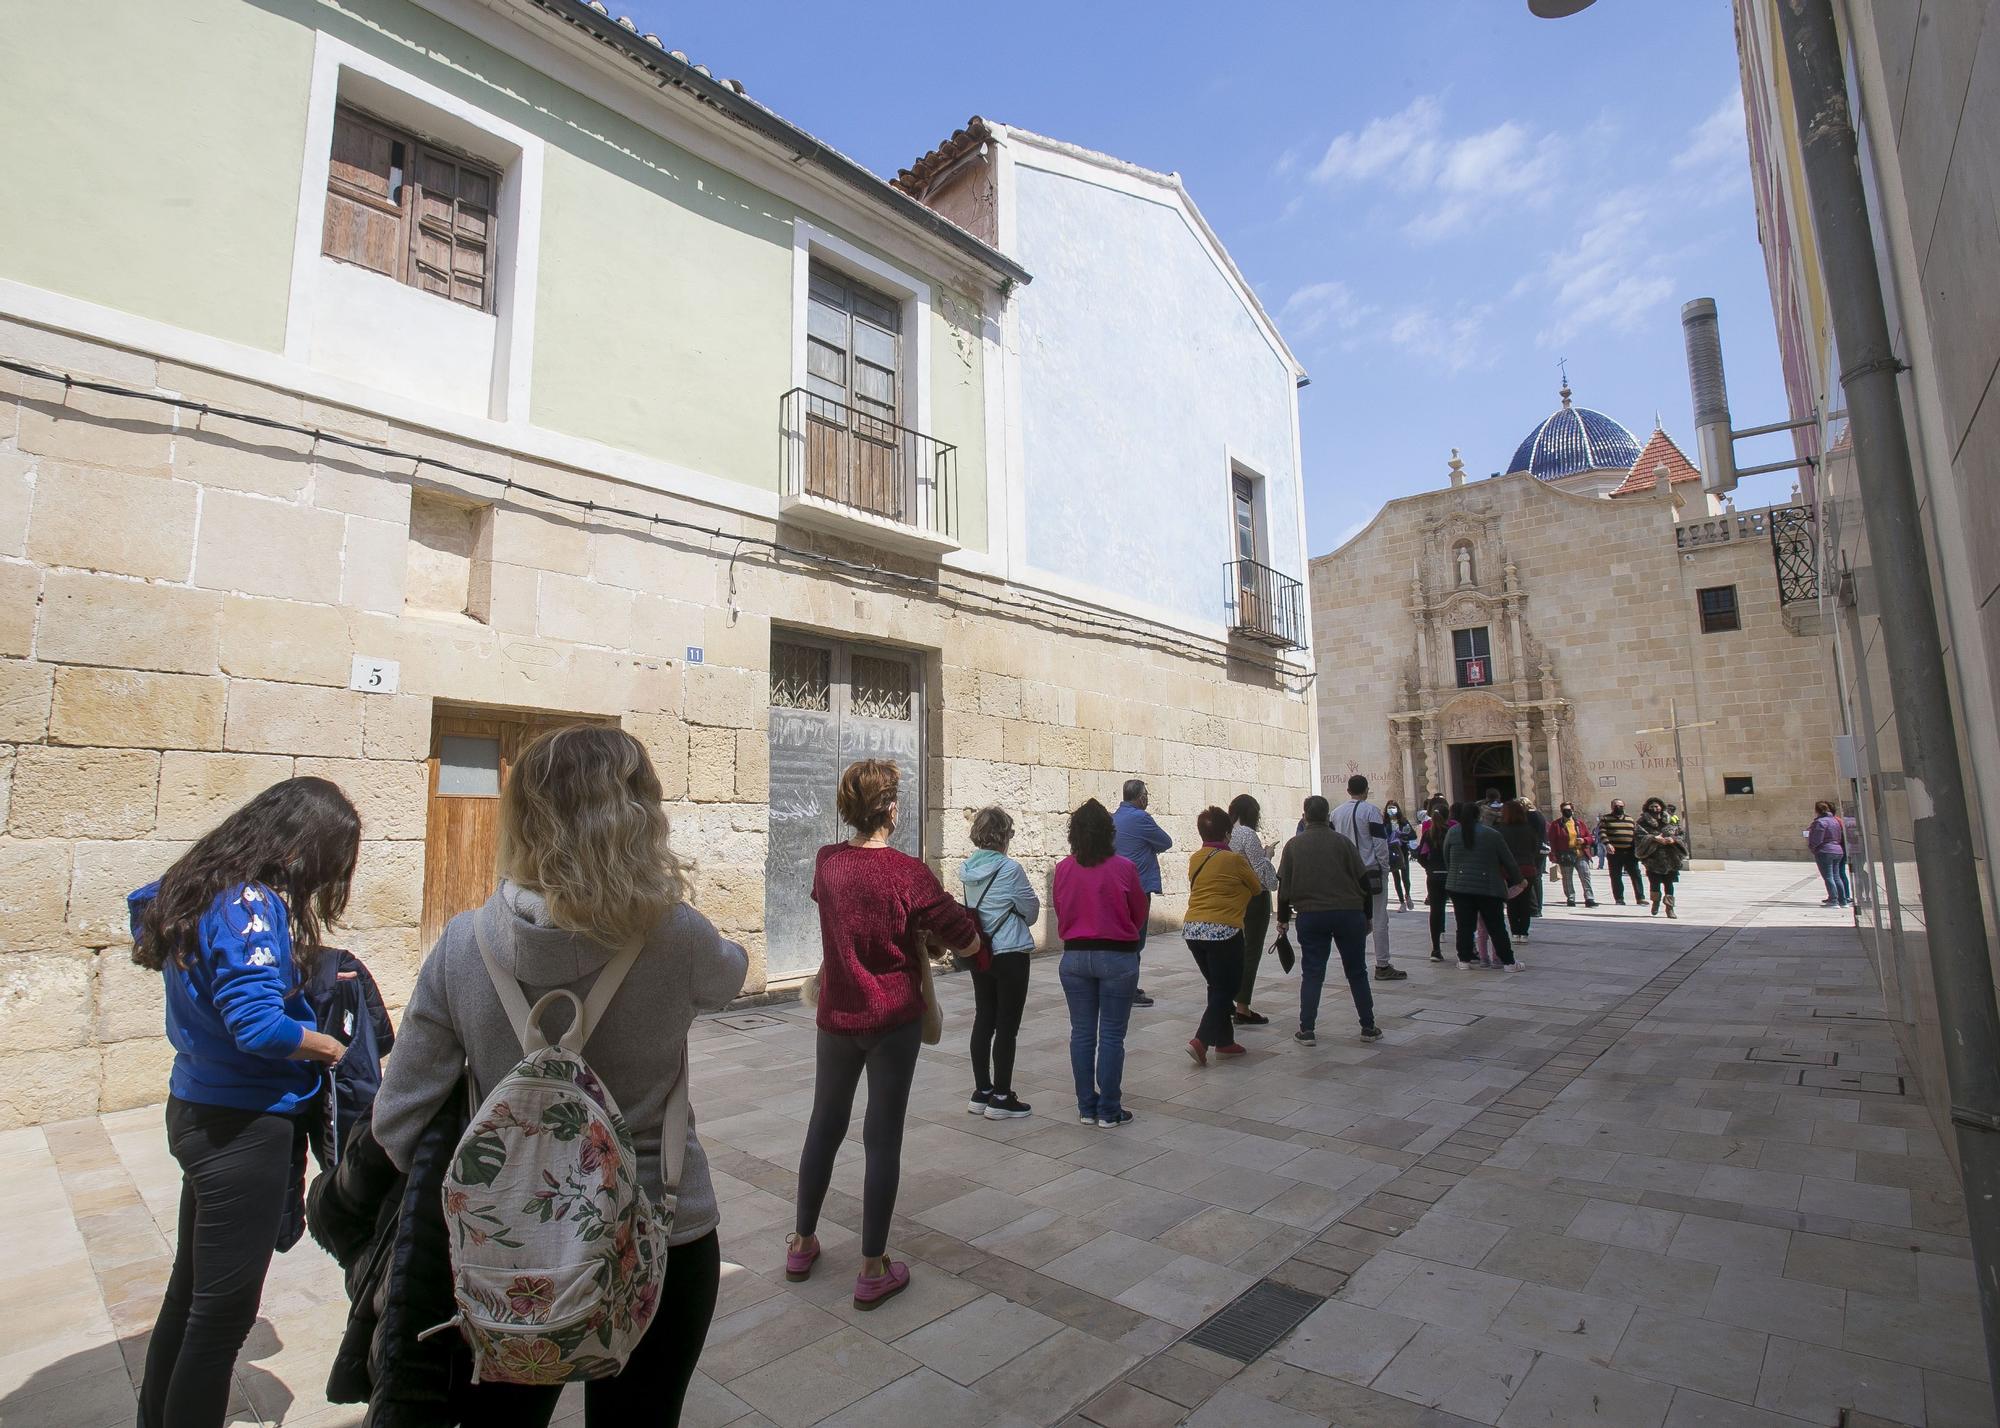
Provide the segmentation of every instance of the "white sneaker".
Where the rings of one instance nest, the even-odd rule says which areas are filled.
[[[1459,971],[1470,971],[1477,964],[1461,960],[1456,962],[1456,966]]]
[[[1501,969],[1507,972],[1518,972],[1524,969],[1524,964],[1518,961],[1506,965]]]

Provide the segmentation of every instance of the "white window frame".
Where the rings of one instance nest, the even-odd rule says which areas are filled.
[[[500,170],[489,277],[495,288],[491,313],[480,314],[458,303],[462,313],[438,318],[469,328],[475,319],[491,323],[491,362],[484,409],[467,413],[519,427],[528,423],[538,278],[545,147],[541,138],[322,31],[316,37],[302,165],[284,347],[285,359],[303,366],[313,366],[315,301],[329,265],[344,266],[366,278],[406,288],[398,280],[339,263],[321,252],[335,110],[343,102],[432,138]],[[411,294],[442,304],[448,300],[410,287]]]
[[[1234,488],[1236,478],[1241,477],[1250,482],[1250,495],[1256,548],[1252,559],[1268,568],[1279,570],[1271,558],[1271,545],[1269,511],[1269,483],[1264,473],[1232,453],[1227,454],[1224,488],[1228,535],[1227,559],[1232,565],[1242,559],[1236,539],[1236,503]]]

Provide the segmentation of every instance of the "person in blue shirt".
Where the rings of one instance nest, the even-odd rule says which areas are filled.
[[[1027,1117],[1033,1108],[1014,1093],[1012,1080],[1019,1028],[1023,1017],[1041,902],[1020,863],[1007,854],[1016,829],[1010,815],[996,805],[979,810],[972,823],[969,837],[975,848],[960,872],[965,901],[978,918],[991,950],[990,964],[983,969],[975,965],[970,974],[976,997],[970,1047],[975,1089],[968,1101],[967,1111],[997,1120]]]
[[[361,820],[339,787],[323,778],[294,778],[258,794],[193,845],[159,880],[129,895],[134,962],[164,975],[166,1032],[175,1052],[165,1116],[169,1148],[183,1170],[175,1262],[149,1345],[138,1407],[139,1428],[220,1428],[229,1401],[233,1363],[255,1319],[265,1276],[292,1201],[293,1145],[300,1117],[318,1094],[323,1068],[339,1061],[343,1044],[318,1029],[304,992],[321,946],[321,931],[344,911],[358,853]]]
[[[1142,888],[1150,899],[1161,894],[1162,886],[1158,855],[1173,848],[1173,840],[1148,812],[1149,792],[1145,781],[1135,778],[1126,781],[1122,790],[1123,801],[1113,815],[1115,854],[1131,861],[1138,871]],[[1139,987],[1131,998],[1134,1006],[1151,1007],[1155,1002]],[[1144,949],[1147,928],[1141,926],[1140,953]]]

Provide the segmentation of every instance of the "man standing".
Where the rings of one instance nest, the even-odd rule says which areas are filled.
[[[1138,872],[1141,887],[1148,896],[1148,920],[1151,898],[1163,892],[1158,855],[1173,848],[1173,840],[1148,812],[1149,792],[1144,781],[1136,778],[1125,781],[1122,791],[1122,802],[1113,816],[1115,853],[1133,863]],[[1133,994],[1133,1005],[1150,1008],[1155,1002],[1140,987]],[[1143,953],[1147,935],[1147,921],[1141,920],[1139,955]]]
[[[1566,800],[1560,806],[1558,819],[1548,827],[1548,840],[1551,856],[1557,861],[1568,906],[1576,906],[1575,880],[1581,880],[1585,909],[1597,907],[1591,877],[1592,852],[1596,841],[1588,824],[1575,816],[1573,805]]]
[[[1626,805],[1622,799],[1614,799],[1607,814],[1599,822],[1598,833],[1600,841],[1608,851],[1610,880],[1615,902],[1624,906],[1622,875],[1629,875],[1635,904],[1645,900],[1638,862],[1633,850],[1637,829],[1636,822],[1626,813]]]
[[[1408,974],[1392,966],[1390,954],[1387,899],[1388,867],[1388,838],[1384,816],[1378,807],[1367,800],[1368,779],[1357,773],[1348,779],[1347,790],[1351,800],[1332,814],[1331,826],[1353,843],[1368,874],[1368,883],[1372,898],[1370,911],[1375,955],[1374,979],[1384,981],[1405,980]]]

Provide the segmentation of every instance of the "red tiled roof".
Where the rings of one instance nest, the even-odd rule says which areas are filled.
[[[1661,427],[1656,428],[1642,449],[1629,474],[1622,484],[1608,494],[1614,497],[1653,492],[1656,485],[1656,469],[1663,464],[1667,467],[1671,484],[1701,480],[1700,472]]]
[[[967,124],[934,149],[919,158],[909,167],[902,170],[892,182],[894,186],[918,198],[928,183],[967,154],[990,139],[992,134],[982,117],[975,115],[968,120]]]

